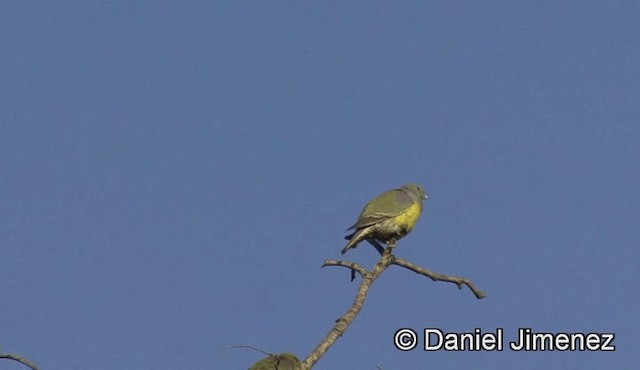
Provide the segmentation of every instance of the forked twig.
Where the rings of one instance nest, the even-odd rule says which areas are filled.
[[[434,272],[419,266],[400,258],[395,257],[392,253],[396,241],[389,241],[387,248],[383,248],[376,240],[368,240],[370,244],[374,246],[377,251],[381,253],[381,257],[374,267],[369,271],[357,263],[330,259],[325,260],[322,267],[331,266],[345,267],[351,270],[351,280],[353,281],[356,273],[361,275],[362,279],[352,305],[343,316],[336,321],[333,327],[324,338],[306,359],[302,362],[300,370],[310,370],[314,365],[328,350],[346,330],[359,313],[362,308],[369,289],[373,282],[392,264],[403,267],[429,278],[434,281],[450,282],[455,284],[461,289],[465,284],[478,300],[487,297],[486,293],[478,290],[470,280],[462,277],[450,276]]]

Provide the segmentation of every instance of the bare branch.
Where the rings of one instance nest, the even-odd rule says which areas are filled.
[[[478,290],[470,280],[462,277],[450,276],[433,272],[403,259],[395,257],[392,253],[395,246],[395,240],[389,241],[385,250],[377,240],[367,240],[377,251],[381,252],[381,257],[374,267],[369,271],[358,263],[345,261],[328,259],[324,261],[322,267],[331,266],[345,267],[351,270],[351,280],[353,281],[356,272],[363,277],[353,302],[351,306],[343,316],[337,320],[334,326],[320,343],[303,362],[300,367],[300,370],[310,370],[317,362],[346,330],[358,315],[364,304],[369,288],[378,277],[391,265],[397,265],[408,269],[429,278],[434,281],[440,281],[453,283],[457,285],[460,290],[465,284],[478,299],[486,298],[486,293]]]
[[[38,370],[38,368],[35,364],[23,357],[15,354],[0,354],[0,359],[8,359],[19,362],[20,363],[32,369],[33,370]]]
[[[339,266],[346,267],[359,272],[363,278],[357,291],[356,296],[351,306],[341,318],[337,320],[334,326],[320,343],[303,362],[300,368],[302,370],[310,370],[313,366],[328,350],[345,331],[357,316],[362,308],[369,289],[372,284],[380,275],[385,270],[389,267],[393,259],[392,251],[395,241],[390,241],[388,247],[371,271],[367,271],[356,263],[351,263],[342,261],[326,260],[324,266]]]
[[[350,262],[338,260],[326,259],[321,267],[334,266],[339,266],[348,268],[352,270],[352,273],[355,272],[359,273],[363,278],[366,273],[367,273],[367,270],[359,264],[354,262]],[[353,282],[353,277],[352,280]]]
[[[430,278],[431,280],[436,281],[448,282],[456,284],[460,290],[465,284],[470,289],[477,299],[483,299],[488,295],[476,288],[472,281],[466,278],[446,275],[434,272],[414,264],[406,260],[393,256],[392,264],[400,266]]]

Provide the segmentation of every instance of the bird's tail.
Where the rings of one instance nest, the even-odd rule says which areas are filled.
[[[346,246],[342,249],[341,254],[345,254],[349,249],[354,248],[356,247],[359,242],[363,240],[363,234],[365,234],[366,229],[362,229],[356,231],[349,235],[345,236],[345,239],[349,241]]]

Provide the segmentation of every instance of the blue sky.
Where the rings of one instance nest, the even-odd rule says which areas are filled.
[[[430,196],[416,229],[398,244],[396,255],[438,272],[469,277],[490,296],[481,301],[449,284],[433,282],[394,266],[377,280],[359,317],[314,369],[541,369],[624,369],[640,359],[638,313],[640,146],[640,6],[632,2],[293,2],[19,1],[0,4],[0,274],[0,351],[20,353],[47,369],[245,369],[262,355],[246,349],[224,349],[225,345],[248,344],[272,353],[293,352],[304,359],[351,303],[357,285],[342,268],[319,268],[325,258],[339,258],[345,233],[369,198],[407,182],[422,183]],[[393,332],[403,327],[461,332],[504,328],[506,341],[514,339],[518,327],[536,331],[616,333],[616,352],[402,352],[392,347]],[[378,259],[372,248],[360,247],[343,258],[370,266]],[[3,361],[2,369],[23,369],[19,364]]]

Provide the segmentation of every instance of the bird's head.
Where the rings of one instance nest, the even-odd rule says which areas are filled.
[[[405,190],[412,193],[416,195],[419,199],[424,200],[428,199],[428,197],[424,190],[424,189],[421,185],[413,183],[409,183],[411,184],[406,184],[401,187],[401,189]]]

